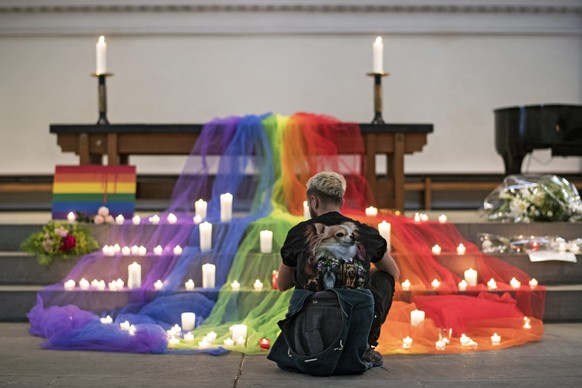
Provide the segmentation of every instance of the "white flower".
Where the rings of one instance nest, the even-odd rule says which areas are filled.
[[[553,216],[553,212],[550,210],[549,209],[546,213],[547,218],[548,217],[552,217]]]
[[[525,214],[528,208],[528,204],[526,201],[518,199],[514,199],[510,204],[510,209],[512,213],[517,215],[521,215]]]

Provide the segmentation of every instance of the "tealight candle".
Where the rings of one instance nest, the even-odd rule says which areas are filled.
[[[183,312],[181,315],[181,320],[182,330],[190,332],[190,331],[194,330],[195,326],[195,313],[193,312]]]
[[[74,223],[76,221],[76,217],[75,213],[71,212],[70,211],[67,215],[67,221],[70,223]]]
[[[171,329],[172,333],[175,335],[179,335],[181,333],[182,329],[179,325],[175,324]]]
[[[233,346],[234,344],[234,340],[230,338],[228,338],[224,340],[224,345],[227,346]]]
[[[261,291],[263,288],[263,283],[258,279],[256,279],[256,280],[253,286],[254,286],[255,291]]]
[[[123,289],[125,284],[123,280],[119,278],[118,278],[116,282],[117,284],[117,289],[121,290],[122,289]]]
[[[121,214],[119,214],[115,219],[116,224],[121,225],[124,223],[124,216]]]
[[[89,280],[88,282],[85,278],[82,278],[79,283],[79,287],[83,290],[88,290],[90,286]]]
[[[419,213],[415,213],[414,218],[414,222],[419,222],[421,221],[421,217]]]
[[[74,290],[76,283],[74,280],[70,279],[64,283],[64,289],[68,291]]]
[[[232,194],[228,193],[225,193],[220,195],[220,221],[223,222],[230,222],[232,219],[232,206],[233,198]]]
[[[468,346],[471,340],[471,338],[467,336],[463,333],[460,338],[460,344],[463,346]]]
[[[378,212],[378,209],[375,207],[371,206],[367,208],[366,207],[365,212],[366,216],[373,217],[377,216]]]
[[[510,282],[511,287],[515,289],[516,289],[520,288],[521,284],[515,277],[513,277]]]
[[[142,266],[135,262],[128,266],[128,283],[127,281],[128,288],[132,289],[141,287],[141,267]]]
[[[441,339],[435,342],[436,350],[443,351],[445,350],[446,346],[446,342]]]
[[[238,346],[244,346],[246,342],[246,339],[242,337],[238,337],[240,338],[237,338],[236,343]]]
[[[172,213],[169,213],[167,217],[167,220],[169,224],[176,224],[177,222],[177,216]]]
[[[307,201],[303,201],[303,215],[305,219],[310,219],[311,217],[308,204],[307,205]]]
[[[190,342],[194,341],[194,335],[190,332],[187,333],[183,335],[185,336],[183,337],[185,341]]]
[[[171,337],[168,341],[169,345],[175,345],[179,344],[180,341],[179,338],[175,337]]]
[[[538,286],[538,281],[534,278],[532,278],[529,282],[529,286],[532,288],[534,288]]]
[[[440,281],[436,279],[435,279],[431,282],[431,286],[435,289],[439,287],[440,285]]]
[[[161,245],[156,246],[153,250],[155,255],[160,256],[158,255],[162,255],[163,251],[163,247],[162,249]]]
[[[497,333],[494,333],[491,337],[491,344],[495,346],[500,344],[501,338]]]
[[[178,245],[174,247],[173,251],[174,255],[176,255],[177,256],[182,254],[183,250],[180,246],[181,245]]]
[[[121,246],[119,244],[115,244],[113,247],[113,250],[115,254],[120,253],[121,251]]]
[[[466,252],[466,247],[462,244],[464,243],[460,243],[457,247],[457,253],[460,255],[464,255]]]
[[[154,288],[157,290],[159,290],[163,289],[164,285],[164,284],[161,280],[157,280],[154,284]]]
[[[118,291],[117,283],[115,280],[110,282],[109,281],[108,286],[110,291]]]
[[[260,340],[259,345],[260,348],[263,349],[267,350],[270,349],[270,340],[265,338],[264,338]]]
[[[209,342],[211,342],[215,341],[217,337],[217,333],[213,331],[209,331],[211,332],[207,333],[206,338],[207,338]]]
[[[403,348],[406,349],[410,349],[412,345],[413,341],[414,340],[410,337],[408,336],[403,339]]]
[[[198,344],[201,349],[205,349],[209,347],[210,347],[210,343],[207,341],[203,339],[203,340],[198,343]]]
[[[111,316],[109,315],[105,316],[107,317],[100,318],[100,322],[103,324],[112,324],[113,320]]]
[[[215,276],[216,266],[213,264],[207,263],[202,266],[203,284],[203,288],[214,288],[215,286]]]
[[[140,246],[138,250],[138,255],[141,256],[145,256],[147,253],[147,248],[143,246]]]
[[[193,217],[193,222],[194,224],[198,224],[202,222],[203,218],[198,215],[197,215]]]
[[[105,245],[104,247],[103,245],[102,252],[105,255],[109,255],[109,245]]]
[[[207,217],[207,202],[202,199],[200,199],[195,202],[195,215],[200,217],[201,221]]]
[[[212,224],[205,221],[199,225],[200,243],[200,252],[209,252],[212,247]]]
[[[379,233],[385,240],[387,244],[387,251],[390,252],[391,248],[391,224],[387,222],[385,220],[378,224],[378,229]]]
[[[438,217],[439,223],[446,223],[447,221],[448,220],[446,215],[444,214],[442,214]]]
[[[437,244],[433,246],[431,250],[432,250],[432,253],[436,255],[440,255],[442,250],[440,246]]]
[[[477,285],[477,271],[471,268],[467,269],[469,270],[464,271],[464,279],[468,285],[473,287]]]
[[[526,329],[531,329],[531,325],[530,320],[528,317],[524,317],[524,323],[523,328]]]
[[[240,289],[240,283],[236,280],[234,280],[231,284],[231,289],[234,291],[239,291]]]
[[[420,220],[423,222],[425,222],[429,220],[429,218],[428,214],[424,213],[421,213],[420,216]]]
[[[458,287],[460,291],[465,291],[467,287],[468,284],[467,283],[465,280],[460,280],[462,281],[458,283]]]
[[[122,255],[125,256],[129,256],[131,253],[131,251],[130,247],[126,246],[124,246],[121,250]]]
[[[231,325],[230,330],[232,334],[232,338],[236,338],[238,342],[239,337],[240,338],[246,339],[247,333],[247,325],[243,324],[236,324],[232,326]]]
[[[100,291],[104,291],[106,287],[106,284],[104,280],[101,280],[97,283],[96,288]]]
[[[160,217],[157,215],[155,215],[149,218],[150,223],[154,225],[158,225],[160,221]]]
[[[189,280],[185,282],[185,289],[190,291],[194,289],[195,288],[195,284],[193,280],[191,279],[189,279]]]
[[[127,321],[121,322],[119,326],[120,326],[120,329],[125,331],[129,330],[131,325],[130,326],[130,322],[126,320]]]
[[[418,326],[425,318],[425,312],[420,310],[414,310],[410,312],[411,324],[413,326]]]
[[[139,225],[141,223],[141,219],[139,215],[135,215],[132,219],[132,224],[135,225]]]
[[[273,232],[269,230],[262,230],[264,231],[260,231],[260,249],[261,253],[270,253],[272,252],[272,248]]]
[[[130,249],[131,254],[134,255],[138,255],[139,249],[140,248],[136,245],[133,245]]]
[[[95,279],[91,281],[91,287],[96,288],[99,286],[99,280]]]
[[[411,286],[411,282],[407,279],[401,283],[401,287],[403,291],[409,291]]]
[[[492,277],[487,283],[487,285],[488,289],[492,290],[497,289],[497,285],[495,280]]]

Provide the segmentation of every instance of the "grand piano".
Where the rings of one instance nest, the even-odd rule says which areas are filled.
[[[495,118],[495,148],[502,157],[504,161],[506,175],[513,174],[520,174],[522,162],[526,154],[531,152],[535,149],[551,148],[552,156],[582,156],[582,106],[574,105],[553,105],[536,105],[502,108],[494,110]]]

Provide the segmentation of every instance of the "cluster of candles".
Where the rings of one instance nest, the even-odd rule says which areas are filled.
[[[471,268],[467,269],[469,270],[464,271],[464,279],[458,283],[458,287],[460,291],[465,291],[468,286],[474,287],[477,286],[477,280],[478,278],[477,271]],[[407,278],[401,284],[402,291],[410,291],[412,284]],[[513,289],[519,289],[521,286],[521,282],[514,277],[509,283]],[[497,289],[497,285],[496,281],[492,278],[487,282],[487,286],[489,290],[493,290]],[[538,286],[538,282],[534,277],[529,281],[529,285],[532,289]],[[436,289],[440,287],[440,282],[438,279],[434,279],[431,283],[432,288]]]
[[[466,252],[466,248],[463,243],[461,243],[457,246],[456,251],[458,255],[464,255]],[[437,244],[431,248],[432,253],[435,255],[440,255],[442,252],[442,247]]]
[[[435,346],[436,350],[441,351],[446,350],[446,346],[451,342],[452,329],[449,329],[448,337],[443,337],[442,334],[439,334],[439,339],[435,342]],[[479,344],[470,337],[463,333],[459,338],[459,342],[461,346],[471,349],[477,349],[478,345]],[[413,339],[409,336],[402,339],[402,349],[410,349],[413,343]],[[490,338],[492,346],[498,346],[501,342],[501,338],[496,332]]]
[[[414,217],[413,218],[415,222],[426,222],[430,219],[427,213],[415,213]],[[441,214],[438,218],[439,223],[445,223],[449,220],[445,214]]]

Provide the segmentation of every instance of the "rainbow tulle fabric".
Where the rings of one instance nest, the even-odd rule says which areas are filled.
[[[204,352],[218,355],[230,350],[252,354],[265,353],[259,346],[260,339],[266,338],[273,342],[278,334],[277,321],[284,318],[291,293],[272,289],[272,273],[280,264],[279,250],[289,229],[303,219],[306,180],[319,171],[332,170],[344,174],[348,185],[343,213],[373,226],[383,221],[391,223],[392,252],[402,271],[400,281],[407,279],[412,283],[409,292],[397,285],[394,304],[382,329],[378,350],[383,353],[438,353],[435,343],[440,339],[448,340],[444,352],[458,352],[508,347],[542,339],[545,291],[542,287],[530,288],[528,275],[496,258],[482,255],[476,247],[465,240],[452,224],[430,221],[418,223],[406,217],[383,214],[369,218],[362,210],[375,203],[364,177],[364,149],[358,125],[319,115],[300,113],[287,117],[273,115],[219,118],[205,125],[175,187],[170,207],[160,215],[161,223],[155,226],[146,221],[136,226],[129,221],[111,228],[107,244],[146,246],[146,256],[105,255],[100,251],[84,256],[63,282],[45,288],[38,293],[37,302],[29,314],[32,334],[45,337],[44,347],[54,349],[115,351],[143,353],[185,353]],[[128,279],[128,265],[135,261],[142,266],[142,286],[136,289],[116,291],[80,290],[65,291],[64,281]],[[193,222],[194,202],[201,198],[208,201],[207,221],[213,224],[212,251],[200,252],[199,225]],[[167,334],[176,325],[180,325],[182,312],[195,312],[197,329],[184,339],[184,333]],[[220,194],[233,193],[235,217],[229,222],[220,222]],[[479,273],[479,284],[462,293],[457,290],[467,263]],[[241,323],[248,326],[245,344],[224,345],[224,340],[231,338],[230,326]],[[216,288],[202,288],[202,266],[206,263],[216,264]],[[263,230],[273,230],[273,253],[260,253],[259,233]],[[445,252],[454,252],[460,242],[468,248],[462,261],[454,255],[434,255],[430,248],[437,242]],[[411,325],[410,312],[416,309],[425,311],[426,319],[416,327]],[[498,286],[496,292],[489,291],[484,283],[494,277]],[[511,288],[509,282],[515,276],[523,285],[517,289]],[[185,290],[185,282],[191,278],[197,286],[194,290]],[[216,337],[209,345],[201,340],[212,331]],[[469,345],[459,343],[463,333],[474,341]],[[265,286],[258,292],[252,286],[258,278]],[[493,345],[490,337],[495,333],[502,338],[498,345]],[[159,245],[164,247],[162,255],[153,255],[153,248]],[[171,213],[177,216],[177,223],[171,224],[165,218]],[[233,281],[240,282],[240,291],[230,288]],[[176,244],[183,248],[182,254],[173,254]],[[403,341],[408,336],[413,344],[407,349]],[[154,285],[160,279],[164,287],[157,291]],[[431,284],[435,278],[441,283],[436,290]],[[101,322],[107,316],[113,317],[111,323]],[[134,325],[130,331],[121,326]]]

